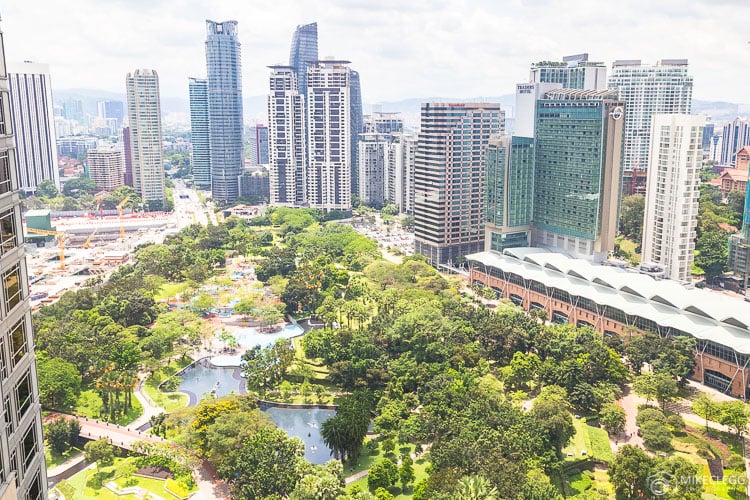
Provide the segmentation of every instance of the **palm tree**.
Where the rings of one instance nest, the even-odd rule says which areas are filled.
[[[456,498],[460,500],[498,500],[499,498],[497,489],[485,478],[477,475],[465,476],[458,481],[458,485],[456,493]]]

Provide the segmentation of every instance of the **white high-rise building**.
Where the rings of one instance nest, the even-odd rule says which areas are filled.
[[[120,148],[114,145],[104,145],[88,151],[86,160],[88,165],[89,176],[96,184],[98,189],[110,191],[124,185],[124,169],[125,171],[123,152]]]
[[[564,56],[562,62],[546,61],[531,64],[529,82],[534,83],[557,83],[563,88],[570,88],[586,90],[602,90],[606,88],[606,66],[601,62],[588,61],[588,53]]]
[[[352,70],[348,67],[349,61],[331,60],[315,61],[308,64],[306,109],[307,117],[307,168],[306,172],[307,200],[310,206],[330,210],[349,210],[351,206],[352,176],[352,153],[351,100]]]
[[[400,213],[414,215],[414,177],[415,155],[417,147],[417,135],[402,133],[393,134],[393,139],[389,146],[389,153],[386,176],[386,199],[398,206]]]
[[[140,69],[127,74],[126,81],[128,114],[130,130],[132,165],[133,187],[150,209],[161,209],[165,201],[165,177],[162,147],[162,132],[158,74],[154,70],[146,69]]]
[[[8,65],[8,78],[10,89],[11,114],[15,124],[15,137],[19,187],[22,191],[33,193],[42,180],[51,180],[59,190],[60,184],[57,163],[57,149],[54,128],[55,124],[49,65],[29,62]]]
[[[750,145],[750,121],[737,117],[731,122],[724,126],[722,133],[722,145],[721,150],[720,165],[736,167],[736,153],[744,146]]]
[[[358,175],[358,195],[365,205],[380,208],[385,204],[386,196],[386,174],[389,157],[389,147],[391,140],[390,134],[384,134],[375,132],[361,133],[358,143],[359,152],[358,157],[359,170]]]
[[[702,136],[707,117],[699,115],[667,114],[653,116],[650,156],[644,217],[643,250],[644,262],[657,264],[663,267],[667,278],[682,282],[690,282],[697,225],[700,178],[699,174],[702,167]]]
[[[649,142],[651,131],[651,118],[657,114],[691,114],[693,78],[688,73],[688,61],[684,59],[663,59],[653,66],[642,64],[640,60],[614,60],[607,87],[618,91],[620,99],[625,101],[627,112],[625,116],[625,129],[623,157],[623,169],[628,170],[648,168],[649,162]]]
[[[287,66],[271,66],[270,91],[268,98],[268,128],[270,203],[275,205],[302,206],[306,201],[306,181],[305,177],[306,165],[306,145],[304,99],[298,92],[297,76],[293,67]]]

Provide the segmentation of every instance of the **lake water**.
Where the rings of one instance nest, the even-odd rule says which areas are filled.
[[[290,436],[300,438],[305,444],[305,459],[314,464],[323,464],[332,458],[330,451],[324,443],[320,434],[321,424],[336,414],[335,410],[317,409],[296,409],[276,408],[272,407],[264,410],[278,427],[286,431]]]
[[[238,349],[239,354],[231,355],[220,355],[212,357],[211,361],[215,366],[228,367],[239,367],[241,362],[241,355],[247,350],[256,346],[266,347],[273,344],[276,340],[280,339],[297,337],[304,332],[303,328],[295,324],[287,324],[280,331],[273,333],[261,333],[255,328],[250,327],[240,328],[234,331],[233,335],[240,347]]]
[[[192,406],[197,405],[198,401],[214,390],[217,397],[225,396],[232,393],[239,394],[244,393],[244,380],[240,376],[240,372],[239,368],[208,367],[201,364],[197,364],[187,369],[187,371],[179,377],[181,381],[178,387],[178,391],[185,393],[189,396],[189,401],[188,406]]]

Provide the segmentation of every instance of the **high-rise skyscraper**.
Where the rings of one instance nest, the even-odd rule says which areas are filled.
[[[574,255],[598,261],[606,259],[607,253],[613,250],[618,223],[622,157],[622,137],[627,109],[622,99],[618,99],[615,91],[562,89],[549,92],[538,102],[535,138],[535,154],[532,245],[556,248]]]
[[[486,220],[485,249],[500,252],[507,248],[522,247],[528,246],[530,242],[533,204],[534,168],[534,139],[527,137],[504,136],[491,138],[485,154],[486,174]]]
[[[132,153],[131,132],[130,126],[122,127],[121,134],[121,140],[123,145],[124,167],[124,184],[133,187],[134,183],[133,178]]]
[[[109,191],[116,189],[124,184],[124,168],[123,150],[113,145],[108,146],[102,146],[88,151],[86,160],[90,179],[96,183],[97,189]]]
[[[644,214],[643,239],[643,262],[658,264],[663,267],[666,278],[687,283],[691,278],[691,267],[694,255],[698,208],[700,177],[703,157],[702,144],[703,128],[706,122],[706,116],[694,115],[671,114],[653,116],[652,123],[650,161]]]
[[[189,92],[191,127],[192,159],[193,181],[196,187],[202,189],[211,189],[210,147],[209,130],[208,85],[207,79],[189,78]]]
[[[649,163],[649,144],[652,116],[656,114],[691,114],[693,78],[688,73],[688,61],[684,59],[663,59],[653,66],[643,65],[640,60],[619,60],[614,62],[608,84],[609,88],[619,93],[619,98],[627,104],[627,112],[625,116],[625,128],[623,166],[624,170],[643,169],[647,168]]]
[[[396,190],[395,183],[401,181],[396,179],[397,175],[403,175],[402,170],[398,174],[395,170],[397,157],[391,146],[403,129],[403,122],[398,113],[385,113],[377,112],[366,117],[358,146],[358,195],[364,204],[375,207],[381,207],[388,201],[395,203]]]
[[[213,199],[218,202],[229,204],[234,202],[239,195],[238,179],[244,163],[242,90],[241,83],[241,60],[240,45],[237,35],[237,21],[216,22],[207,20],[206,58],[207,62],[208,88],[209,130],[211,156],[210,160],[212,191]]]
[[[307,78],[307,71],[308,63],[314,62],[319,59],[318,52],[318,41],[317,24],[316,22],[304,25],[298,25],[294,33],[291,46],[289,62],[289,66],[292,67],[297,76],[297,91],[299,95],[306,96]]]
[[[306,182],[305,178],[306,164],[306,142],[304,97],[298,93],[297,74],[292,66],[270,66],[272,72],[269,79],[270,90],[268,98],[269,167],[270,203],[301,207],[306,201]]]
[[[750,121],[737,117],[731,122],[725,125],[722,132],[722,144],[720,160],[720,165],[735,167],[736,163],[736,154],[743,146],[750,145]]]
[[[28,297],[29,284],[23,245],[18,178],[15,163],[14,121],[10,113],[8,73],[6,69],[3,37],[0,33],[0,195],[0,264],[0,298],[3,304],[0,310],[0,411],[4,416],[4,430],[0,445],[0,499],[42,500],[47,498],[47,481],[43,447],[43,439],[30,305]]]
[[[99,118],[105,119],[115,119],[116,123],[115,128],[118,128],[122,126],[124,117],[124,105],[122,101],[116,100],[107,100],[105,101],[101,101],[97,103],[98,114]]]
[[[399,132],[394,134],[389,149],[389,156],[387,178],[387,200],[397,205],[400,212],[410,215],[414,215],[414,178],[415,158],[417,147],[417,136],[410,134]]]
[[[606,88],[606,66],[601,62],[589,62],[587,53],[563,57],[563,62],[544,61],[532,64],[530,71],[530,83],[554,83],[561,84],[563,88],[570,88],[590,90],[601,90]]]
[[[503,133],[505,116],[498,103],[423,103],[421,107],[421,124],[415,161],[415,208],[415,252],[426,256],[433,265],[454,262],[456,258],[482,250],[484,246],[485,200],[484,154],[491,135]]]
[[[16,152],[19,188],[28,193],[34,192],[41,181],[46,180],[52,181],[59,189],[60,185],[57,161],[57,152],[54,128],[54,115],[49,68],[47,64],[26,62],[9,67],[8,79],[10,84],[10,111],[15,124]]]
[[[330,210],[351,210],[352,178],[352,147],[355,143],[352,139],[351,86],[352,70],[348,67],[349,61],[333,60],[315,61],[308,66],[306,110],[307,142],[306,199],[310,206]]]
[[[351,178],[352,182],[351,189],[352,193],[357,192],[359,184],[358,175],[359,134],[363,132],[363,117],[361,87],[359,74],[356,70],[351,70],[350,77],[350,112],[351,142]]]
[[[359,164],[358,178],[359,182],[358,195],[364,204],[371,207],[380,208],[384,205],[386,198],[387,184],[386,179],[387,165],[389,158],[389,146],[392,138],[387,134],[374,132],[360,134],[358,160]]]
[[[250,156],[249,160],[251,165],[265,165],[269,163],[269,131],[267,125],[254,125],[249,127],[250,134],[248,138],[248,144],[250,152]]]
[[[133,186],[136,191],[150,210],[161,210],[166,199],[165,190],[165,174],[163,161],[161,115],[158,74],[152,69],[139,69],[127,75],[126,80]]]

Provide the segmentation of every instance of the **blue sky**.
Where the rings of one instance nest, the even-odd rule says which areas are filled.
[[[216,1],[194,0],[5,0],[0,11],[8,61],[30,60],[50,63],[54,88],[94,88],[123,92],[125,74],[140,66],[158,70],[163,96],[187,97],[187,77],[205,75],[205,20],[237,19],[242,46],[244,95],[266,94],[268,65],[287,61],[291,35],[296,25],[317,21],[319,26],[320,55],[349,59],[361,74],[364,101],[373,102],[432,96],[468,97],[512,94],[515,82],[526,81],[530,62],[560,58],[564,55],[589,51],[591,58],[610,64],[615,59],[640,59],[651,63],[662,58],[688,58],[694,79],[694,98],[750,103],[747,83],[750,79],[750,0],[412,0]]]

